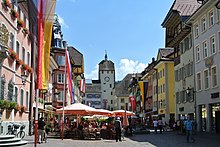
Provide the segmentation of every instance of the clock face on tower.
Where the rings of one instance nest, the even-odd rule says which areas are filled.
[[[107,83],[110,79],[107,75],[104,79]]]

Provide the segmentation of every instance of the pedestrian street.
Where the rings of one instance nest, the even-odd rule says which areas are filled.
[[[186,136],[184,135],[179,135],[175,132],[164,132],[161,134],[155,134],[151,132],[150,134],[146,134],[134,135],[130,137],[126,137],[121,141],[123,142],[117,142],[114,140],[107,140],[103,139],[99,140],[81,140],[65,139],[62,141],[61,139],[53,138],[48,138],[48,139],[47,143],[37,144],[38,147],[219,147],[220,141],[220,136],[219,134],[205,133],[197,133],[195,136],[196,141],[193,143],[187,143],[186,140]],[[34,136],[27,136],[24,140],[28,141],[28,145],[24,145],[24,147],[33,147],[34,145]]]

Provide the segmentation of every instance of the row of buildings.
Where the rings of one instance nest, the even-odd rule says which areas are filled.
[[[219,75],[220,71],[219,61],[220,53],[220,0],[175,0],[162,23],[162,27],[165,28],[165,47],[158,49],[157,57],[153,59],[141,73],[134,73],[126,75],[122,81],[115,82],[115,78],[114,64],[106,58],[99,65],[99,79],[87,82],[85,100],[89,104],[91,103],[93,107],[104,108],[111,110],[116,109],[127,109],[135,112],[137,116],[148,119],[157,116],[161,117],[168,123],[171,121],[184,120],[188,114],[197,122],[197,131],[220,132],[220,100],[219,93],[220,89],[219,85],[220,81]],[[110,95],[102,95],[107,92]]]
[[[6,134],[8,130],[8,125],[11,125],[11,123],[24,124],[26,125],[25,132],[31,134],[33,131],[33,126],[35,115],[39,117],[43,116],[49,119],[53,119],[55,110],[63,106],[63,100],[65,106],[75,102],[82,102],[82,98],[84,94],[84,89],[83,91],[79,84],[84,82],[84,63],[83,54],[78,51],[77,49],[72,46],[67,45],[67,42],[63,40],[63,36],[59,19],[55,14],[54,20],[51,37],[52,36],[49,61],[50,61],[48,70],[49,74],[48,89],[40,89],[38,102],[36,99],[37,79],[38,63],[38,19],[37,0],[18,1],[1,0],[0,9],[0,119],[1,124],[0,133]],[[71,90],[74,94],[74,97],[71,101],[70,94],[66,91],[65,82],[66,78],[65,71],[66,64],[65,59],[65,51],[68,50],[72,69],[72,79],[73,89]],[[38,108],[38,114],[35,114],[36,105]]]

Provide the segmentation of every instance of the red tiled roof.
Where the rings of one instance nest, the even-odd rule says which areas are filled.
[[[175,1],[171,9],[174,10],[176,10],[180,12],[180,16],[189,16],[193,14],[193,13],[202,5],[198,3],[197,0],[175,0]]]

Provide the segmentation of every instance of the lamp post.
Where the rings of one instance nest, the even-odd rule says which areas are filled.
[[[193,90],[195,89],[193,88],[188,87],[186,90],[187,96],[189,98],[191,98],[191,96],[194,101],[194,115],[195,113],[194,117],[196,124],[197,122],[197,116],[195,115],[197,115],[196,111],[197,113],[196,108],[197,110],[196,98],[194,94],[197,92]]]

